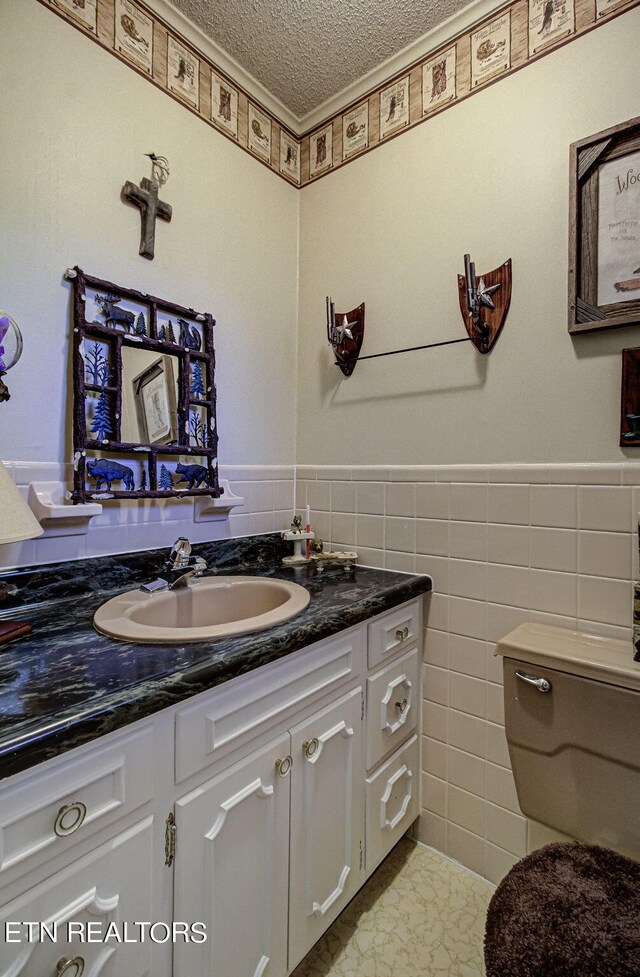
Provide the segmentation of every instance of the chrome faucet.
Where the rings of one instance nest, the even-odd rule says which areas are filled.
[[[191,556],[191,545],[187,537],[180,537],[175,541],[162,572],[162,576],[148,584],[142,585],[140,589],[150,593],[177,589],[188,586],[190,578],[200,576],[207,567],[205,560],[197,556]]]
[[[187,537],[179,537],[174,544],[165,567],[165,575],[168,579],[169,589],[173,589],[183,586],[187,586],[190,578],[194,576],[201,576],[203,571],[207,568],[207,563],[200,557],[191,555],[191,545]]]

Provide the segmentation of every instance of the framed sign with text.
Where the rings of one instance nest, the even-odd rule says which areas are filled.
[[[570,220],[569,229],[569,333],[577,333],[640,324],[640,118],[636,118],[571,145]]]

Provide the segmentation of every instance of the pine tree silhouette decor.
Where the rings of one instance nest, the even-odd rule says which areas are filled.
[[[141,312],[138,316],[136,321],[135,330],[135,334],[141,336],[146,336],[147,332],[146,327],[145,315]]]
[[[95,436],[96,440],[107,440],[109,435],[113,433],[110,416],[109,407],[107,399],[106,391],[103,390],[98,400],[90,430]]]
[[[198,360],[192,363],[191,372],[191,383],[190,392],[193,399],[197,399],[204,398],[204,392],[205,394],[202,370],[202,365]]]
[[[146,470],[143,468],[141,472],[139,488],[140,491],[145,491],[147,487],[147,479]]]
[[[159,488],[167,490],[172,490],[174,486],[171,475],[165,464],[162,464],[160,469],[159,480]]]
[[[170,319],[166,326],[164,339],[166,342],[176,344],[175,334],[172,321]]]

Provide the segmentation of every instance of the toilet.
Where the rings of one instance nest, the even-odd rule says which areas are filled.
[[[519,803],[524,814],[575,839],[610,848],[640,861],[640,663],[634,662],[631,643],[537,623],[525,623],[497,643],[496,654],[503,656],[505,729]]]
[[[520,625],[497,644],[496,654],[503,656],[505,729],[519,804],[524,814],[577,840],[557,843],[538,849],[516,864],[500,883],[490,903],[485,932],[486,977],[639,977],[640,961],[640,664],[633,661],[631,643],[535,623]]]

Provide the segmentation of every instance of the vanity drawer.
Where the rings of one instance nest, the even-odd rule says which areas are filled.
[[[388,665],[367,679],[366,768],[371,769],[385,756],[400,745],[417,726],[420,703],[419,666],[418,648],[414,649]]]
[[[176,713],[176,782],[181,782],[245,745],[254,743],[256,736],[287,720],[310,699],[332,691],[361,673],[364,666],[366,633],[365,625],[361,625],[228,682],[209,692],[204,693]]]
[[[421,621],[420,605],[417,600],[398,608],[371,622],[368,626],[368,665],[372,668],[389,659],[401,650],[411,647],[417,642],[420,635]]]
[[[391,849],[419,815],[419,757],[418,738],[416,734],[374,774],[366,780],[366,870],[369,874]]]
[[[17,866],[25,870],[66,850],[149,801],[154,794],[153,760],[154,739],[153,726],[149,726],[101,747],[94,744],[80,756],[54,763],[46,773],[39,771],[23,775],[0,791],[0,874]]]

